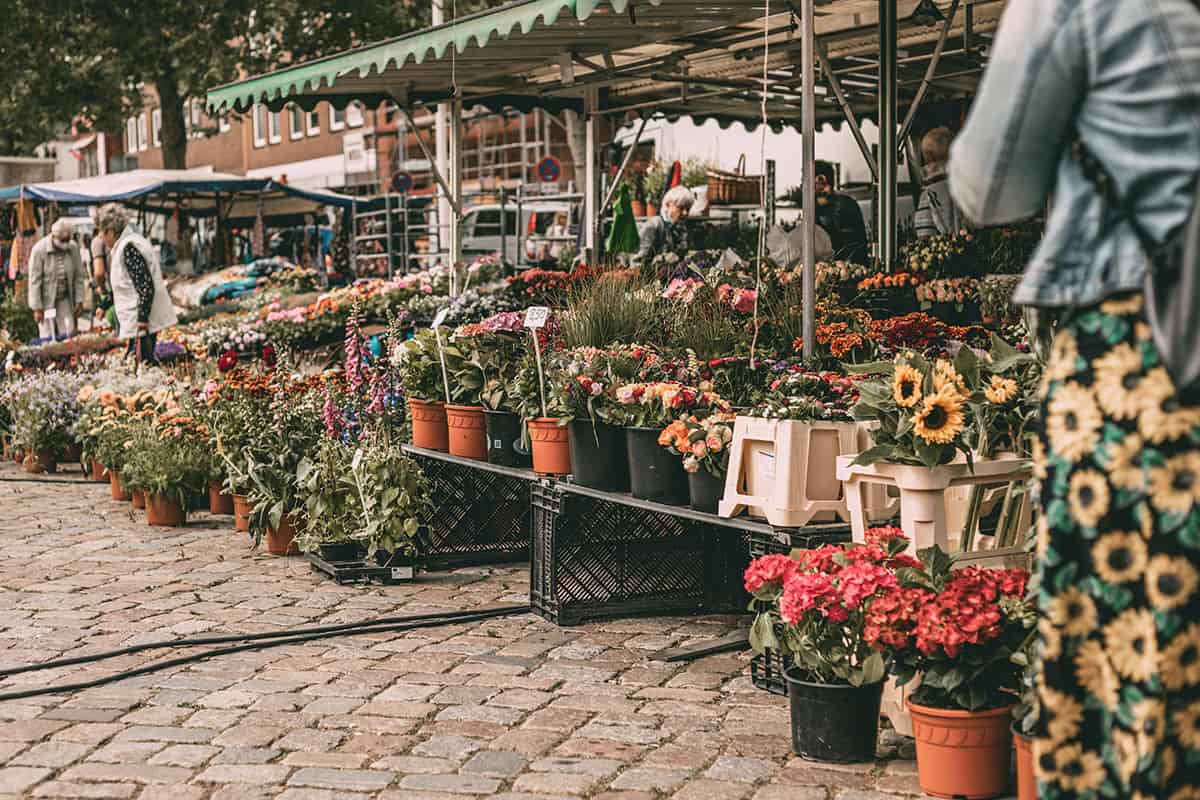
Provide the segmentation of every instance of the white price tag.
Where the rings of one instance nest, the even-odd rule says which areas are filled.
[[[363,452],[361,448],[356,449],[355,453],[352,459],[352,469],[357,470],[360,466],[363,455]]]
[[[52,307],[44,309],[43,314],[45,320],[52,320],[56,319],[57,315],[57,310],[55,307]]]
[[[534,306],[527,309],[524,321],[524,327],[531,329],[539,329],[545,326],[548,319],[549,311],[548,307],[540,306]]]
[[[414,578],[414,567],[410,566],[403,566],[399,567],[391,567],[391,578],[394,580],[410,580]]]
[[[436,330],[442,326],[446,317],[449,313],[450,309],[447,307],[438,311],[433,320],[431,327]]]

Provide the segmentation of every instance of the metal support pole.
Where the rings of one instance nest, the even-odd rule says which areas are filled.
[[[961,0],[953,0],[951,7],[946,15],[933,52],[922,80],[910,105],[898,135],[898,140],[903,143],[907,137],[919,109],[935,74]]]
[[[403,237],[401,242],[402,258],[402,265],[403,273],[406,274],[410,272],[409,234],[409,212],[407,200],[407,193],[400,195]]]
[[[449,125],[450,192],[453,206],[461,212],[462,204],[463,161],[462,140],[462,100],[456,100],[451,103],[451,111]],[[461,232],[461,213],[453,213],[450,219],[449,231],[450,249],[449,259],[452,270],[452,287],[458,294],[458,282],[457,278],[458,268],[463,258]]]
[[[802,182],[803,230],[802,251],[803,259],[802,292],[803,316],[802,324],[803,354],[806,361],[813,357],[815,338],[815,241],[816,215],[815,178],[815,61],[814,0],[802,0],[800,19],[802,43]]]
[[[507,192],[502,187],[499,194],[500,216],[500,252],[502,261],[508,262],[507,243]]]
[[[596,251],[599,218],[597,202],[599,194],[598,189],[599,170],[597,161],[598,115],[598,93],[595,88],[584,90],[585,142],[586,160],[585,164],[584,213],[585,236],[584,240],[587,262],[592,264]]]
[[[421,145],[427,160],[430,160],[436,174],[446,175],[448,171],[447,119],[449,112],[449,104],[441,103],[436,106],[435,115],[435,134],[434,147],[437,160],[430,158],[422,140]],[[441,188],[438,194],[438,223],[453,218],[453,211],[449,199],[450,192],[445,186],[444,181],[439,181]],[[434,26],[444,24],[445,20],[444,0],[433,0],[431,21]],[[447,247],[444,238],[445,232],[439,227],[436,233],[437,250],[442,251]],[[419,132],[406,109],[406,115],[419,141],[421,141]]]
[[[393,260],[392,217],[391,196],[390,192],[384,192],[385,214],[385,231],[387,244],[385,249],[387,261],[387,276],[390,280],[393,276]]]
[[[840,107],[858,146],[871,172],[873,180],[878,181],[879,176],[877,164],[872,152],[863,135],[856,115],[853,110],[844,93],[840,81],[831,67],[827,54],[825,46],[821,43],[817,48],[816,52],[822,72]]]
[[[358,229],[357,208],[357,200],[352,200],[351,212],[351,216],[348,222],[350,229],[346,233],[348,239],[348,243],[350,260],[350,268],[354,277],[358,277],[357,244]]]
[[[642,117],[640,124],[616,174],[612,180],[612,184],[599,207],[599,214],[603,215],[611,202],[626,169],[631,161],[649,119],[649,115]]]
[[[886,268],[890,268],[896,257],[897,218],[896,205],[898,148],[897,143],[897,64],[897,0],[879,0],[880,66],[878,80],[879,106],[879,220],[878,257]]]
[[[407,107],[402,107],[402,111],[414,130],[414,135],[422,152],[431,163],[432,175],[444,193],[439,198],[445,197],[447,207],[443,213],[443,204],[439,202],[437,208],[439,220],[439,229],[438,236],[440,249],[441,239],[440,224],[442,219],[450,218],[457,213],[461,213],[461,207],[457,202],[456,197],[452,191],[448,182],[448,171],[441,169],[435,163],[423,138],[413,122],[410,112]]]

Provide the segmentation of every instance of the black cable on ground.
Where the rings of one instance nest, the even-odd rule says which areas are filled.
[[[0,482],[13,483],[31,483],[54,484],[80,484],[91,483],[93,482],[85,479],[76,479],[72,478],[62,479],[38,478],[16,478],[0,477]]]
[[[450,624],[479,621],[522,613],[529,610],[528,606],[519,607],[511,606],[465,613],[471,616],[460,616],[449,619],[443,618],[332,632],[309,633],[264,641],[251,642],[170,659],[87,681],[1,693],[0,702],[76,691],[101,686],[173,667],[204,660],[217,656],[264,649],[277,646],[296,644],[337,636],[346,636],[385,632],[401,632]]]
[[[477,609],[416,615],[384,617],[352,623],[284,629],[271,632],[236,634],[206,635],[143,643],[83,656],[66,657],[44,662],[16,667],[0,669],[0,678],[30,672],[96,662],[116,657],[157,649],[190,647],[246,641],[258,641],[313,634],[331,634],[354,631],[361,628],[439,620],[444,624],[451,624],[464,617],[469,621],[480,614],[493,614],[497,616],[527,612],[531,610],[529,605],[512,605]]]

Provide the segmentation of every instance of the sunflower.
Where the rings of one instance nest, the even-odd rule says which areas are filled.
[[[1135,419],[1146,404],[1144,396],[1139,391],[1143,366],[1141,353],[1128,343],[1121,343],[1094,362],[1096,396],[1100,406],[1107,413],[1118,420]]]
[[[948,386],[936,393],[925,398],[922,408],[911,418],[915,433],[928,444],[951,444],[964,428],[964,416],[962,412],[962,401],[953,386]]]
[[[1200,500],[1200,452],[1190,451],[1170,458],[1162,467],[1157,467],[1150,470],[1150,503],[1160,511],[1184,514],[1191,510],[1193,504]]]
[[[1031,457],[1033,465],[1033,477],[1038,481],[1044,481],[1047,477],[1047,468],[1045,448],[1041,438],[1036,436],[1031,438]]]
[[[991,402],[998,405],[1004,405],[1015,399],[1019,392],[1019,386],[1015,380],[997,375],[993,375],[988,386],[984,390],[986,398]]]
[[[1139,293],[1121,297],[1114,298],[1106,300],[1100,304],[1100,309],[1103,313],[1120,316],[1126,316],[1136,314],[1141,311],[1144,305],[1144,300],[1143,295]]]
[[[1165,704],[1162,700],[1154,699],[1145,699],[1134,704],[1131,710],[1134,721],[1133,726],[1133,731],[1137,741],[1139,756],[1145,756],[1158,750],[1160,744],[1167,733]]]
[[[1147,549],[1145,543],[1137,533],[1113,532],[1100,537],[1092,547],[1092,561],[1101,579],[1110,583],[1123,583],[1139,580],[1147,562]]]
[[[1094,631],[1097,625],[1098,617],[1095,605],[1091,598],[1073,586],[1051,599],[1047,614],[1048,618],[1060,631],[1068,636],[1085,636]]]
[[[1046,430],[1051,451],[1073,463],[1093,452],[1099,440],[1103,420],[1092,391],[1074,382],[1068,382],[1060,386],[1047,407]]]
[[[922,398],[922,375],[917,369],[906,364],[900,364],[895,367],[893,385],[893,397],[898,406],[905,408],[909,408],[915,405]]]
[[[1196,570],[1187,558],[1160,554],[1151,559],[1145,572],[1145,585],[1148,597],[1155,609],[1164,610],[1176,609],[1189,601],[1200,580]]]
[[[1069,330],[1063,329],[1055,337],[1049,357],[1045,372],[1046,380],[1051,381],[1064,381],[1076,374],[1078,370],[1077,366],[1079,355],[1077,343],[1074,336]]]
[[[1176,752],[1171,746],[1161,746],[1158,754],[1159,770],[1159,784],[1164,786],[1174,773],[1176,768]],[[1200,800],[1200,787],[1192,787],[1192,800]]]
[[[1112,738],[1115,750],[1117,770],[1123,784],[1127,787],[1130,780],[1137,770],[1140,759],[1140,755],[1138,751],[1136,737],[1125,731],[1118,729],[1113,731]]]
[[[1044,556],[1049,550],[1051,543],[1051,532],[1047,516],[1039,513],[1036,525],[1036,531],[1035,554],[1039,557]]]
[[[1068,504],[1072,518],[1083,527],[1094,528],[1109,510],[1110,495],[1108,485],[1103,474],[1095,470],[1088,469],[1078,471],[1071,477],[1068,493]]]
[[[1071,696],[1042,685],[1039,689],[1039,698],[1044,715],[1048,713],[1050,718],[1046,725],[1047,732],[1051,739],[1061,743],[1073,739],[1077,736],[1083,717],[1083,706]]]
[[[1113,666],[1122,677],[1136,681],[1147,681],[1156,673],[1158,660],[1156,633],[1153,613],[1148,609],[1131,608],[1121,613],[1104,628],[1105,645]]]
[[[1082,793],[1096,791],[1103,784],[1106,774],[1104,763],[1100,756],[1094,752],[1086,751],[1078,743],[1059,748],[1055,754],[1056,780],[1067,792]]]
[[[1109,711],[1115,711],[1119,702],[1120,681],[1102,645],[1097,640],[1088,640],[1081,645],[1074,658],[1075,674],[1083,688],[1100,701]]]
[[[1118,441],[1104,446],[1105,466],[1111,482],[1116,488],[1134,491],[1144,491],[1147,485],[1145,472],[1138,461],[1144,445],[1142,438],[1136,434],[1130,434]]]
[[[1171,794],[1167,800],[1200,800],[1200,787],[1194,786],[1184,786]]]
[[[1036,778],[1039,783],[1049,784],[1059,782],[1060,777],[1056,755],[1059,745],[1051,739],[1045,738],[1033,738],[1032,749]]]
[[[1054,661],[1061,657],[1062,653],[1061,640],[1061,632],[1047,617],[1040,617],[1038,624],[1038,631],[1041,645],[1040,656],[1045,661]]]
[[[1194,750],[1200,750],[1200,700],[1196,700],[1189,705],[1174,712],[1172,721],[1174,733],[1179,742],[1189,749]]]
[[[1138,416],[1138,429],[1140,434],[1154,444],[1177,440],[1187,435],[1200,424],[1200,409],[1192,407],[1181,407],[1178,402],[1176,390],[1165,368],[1158,367],[1149,371],[1142,381],[1141,390],[1144,396],[1144,406]]]
[[[943,359],[936,361],[932,372],[934,391],[939,393],[948,388],[964,403],[970,396],[970,392],[967,388],[964,380],[949,361]]]
[[[1169,690],[1176,691],[1200,684],[1200,623],[1192,623],[1183,631],[1176,634],[1170,645],[1160,652],[1160,670],[1164,683]]]

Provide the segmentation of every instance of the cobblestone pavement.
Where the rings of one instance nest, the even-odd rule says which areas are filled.
[[[713,656],[683,665],[649,660],[655,650],[729,633],[738,622],[732,617],[670,617],[616,621],[563,629],[528,614],[473,624],[327,640],[221,657],[78,693],[0,703],[0,797],[345,800],[364,798],[419,800],[594,798],[598,800],[868,800],[918,794],[915,777],[910,745],[884,734],[878,763],[823,768],[790,756],[787,701],[750,686],[746,654]],[[257,555],[226,518],[197,514],[185,529],[154,529],[100,484],[12,482],[29,478],[7,463],[0,470],[0,665],[11,666],[176,635],[226,631],[267,631],[304,624],[350,622],[376,616],[527,602],[528,572],[523,565],[425,574],[414,584],[382,588],[340,586],[316,576],[301,559]],[[166,657],[163,650],[92,665],[16,676],[0,681],[0,689],[81,680]]]

